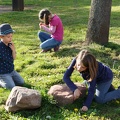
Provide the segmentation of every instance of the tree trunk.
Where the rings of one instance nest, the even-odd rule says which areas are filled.
[[[23,11],[24,9],[24,0],[12,0],[12,10],[15,11]]]
[[[88,31],[87,29],[85,41],[89,44],[89,43],[93,42],[104,45],[104,44],[108,43],[109,32],[110,18],[111,10],[112,0],[92,0],[91,3],[91,8],[89,16],[88,27]]]

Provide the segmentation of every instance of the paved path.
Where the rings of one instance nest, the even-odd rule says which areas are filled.
[[[11,12],[12,10],[12,4],[11,6],[5,5],[0,5],[0,14],[3,13],[7,12]],[[33,9],[35,7],[31,6],[24,6],[24,10]]]
[[[12,6],[8,6],[0,5],[0,13],[11,12],[12,10]]]

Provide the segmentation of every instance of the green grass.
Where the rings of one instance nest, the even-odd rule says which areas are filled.
[[[0,24],[6,22],[10,23],[13,28],[16,32],[13,36],[13,40],[16,46],[17,54],[17,58],[15,61],[15,68],[21,75],[24,78],[26,87],[38,90],[42,96],[42,105],[39,109],[33,110],[26,110],[20,111],[16,113],[9,113],[5,111],[4,106],[10,92],[11,91],[1,88],[0,89],[0,119],[3,120],[46,120],[46,116],[51,116],[51,120],[119,120],[120,116],[120,101],[118,100],[109,102],[103,105],[93,102],[88,112],[84,113],[80,112],[79,110],[82,106],[84,99],[80,99],[76,100],[73,104],[62,107],[56,106],[54,102],[47,94],[47,92],[51,86],[60,83],[64,83],[62,79],[64,73],[66,69],[69,65],[73,57],[77,55],[79,51],[83,48],[87,48],[96,56],[98,60],[104,63],[109,66],[113,71],[114,75],[114,79],[113,84],[116,88],[120,85],[120,28],[120,16],[119,18],[120,10],[120,0],[113,0],[112,6],[111,17],[109,38],[109,42],[107,45],[103,46],[94,43],[88,46],[83,46],[82,43],[85,39],[89,14],[90,4],[90,0],[81,0],[77,1],[77,5],[73,0],[66,1],[62,0],[57,1],[55,0],[24,0],[25,6],[25,10],[20,12],[14,11],[9,12],[0,14]],[[38,23],[39,25],[38,13],[44,6],[48,8],[54,13],[58,14],[61,18],[63,22],[65,32],[64,36],[64,40],[62,44],[59,52],[55,53],[54,52],[48,53],[40,53],[41,49],[39,47],[40,42],[37,37],[37,33],[39,29]],[[72,77],[72,81],[82,82],[82,78],[79,76],[78,72],[75,72]],[[0,5],[6,5],[11,6],[11,0],[0,0]],[[26,7],[31,7],[31,9],[26,9]],[[75,111],[76,108],[79,111]]]

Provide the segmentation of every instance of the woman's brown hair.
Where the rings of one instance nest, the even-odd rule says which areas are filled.
[[[42,9],[39,13],[39,19],[42,19],[46,25],[49,25],[49,15],[52,13],[47,9]]]
[[[91,81],[97,76],[98,66],[98,64],[95,57],[88,51],[87,50],[84,50],[80,51],[80,52],[76,58],[76,61],[77,59],[80,63],[81,61],[86,68],[87,66],[88,72],[89,70],[90,77],[88,81],[90,82]]]

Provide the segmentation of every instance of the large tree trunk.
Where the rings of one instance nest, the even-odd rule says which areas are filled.
[[[87,29],[85,41],[88,43],[94,42],[100,44],[104,45],[104,44],[108,43],[109,33],[110,18],[111,10],[112,0],[92,0],[91,3],[91,8],[89,16],[88,27],[88,31]]]
[[[12,0],[12,10],[15,11],[23,11],[24,9],[24,0]]]

